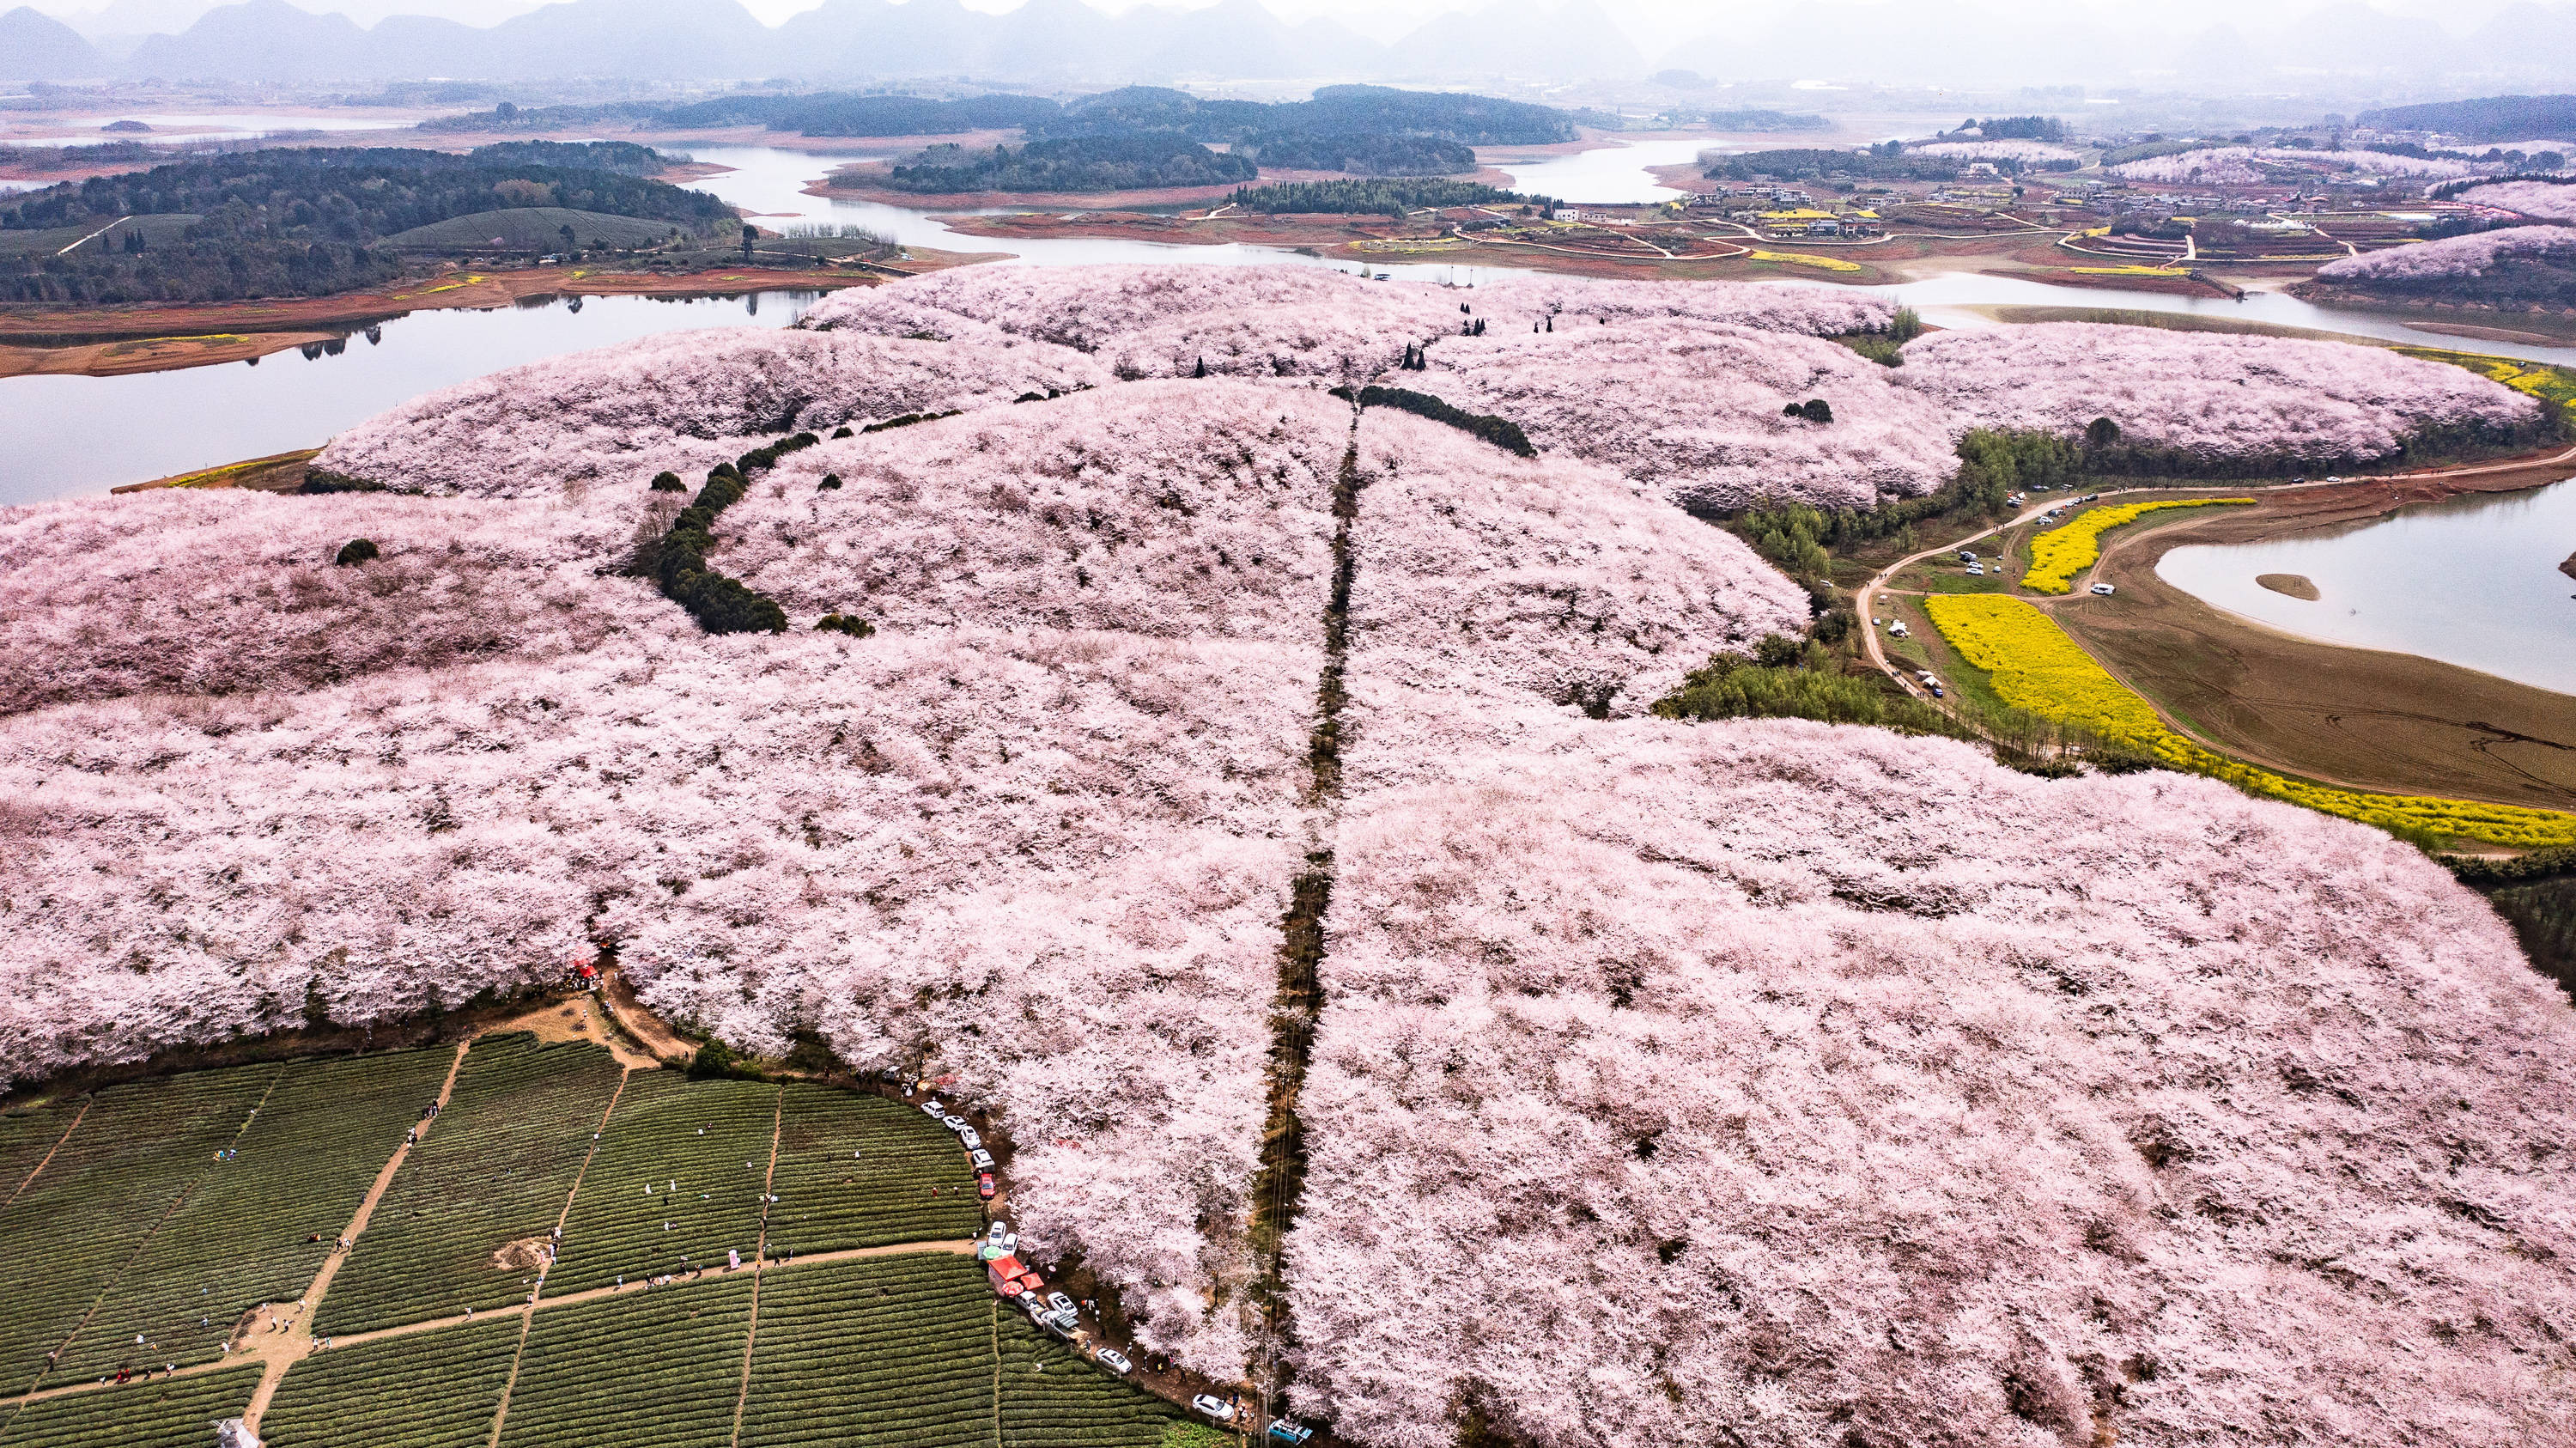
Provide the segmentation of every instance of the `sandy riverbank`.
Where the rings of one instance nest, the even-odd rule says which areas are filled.
[[[2576,476],[2576,464],[2538,464],[2452,478],[2369,480],[2333,487],[2254,492],[2256,506],[2196,511],[2145,531],[2111,534],[2095,576],[2119,590],[2113,600],[2080,595],[2052,604],[2051,613],[2112,671],[2215,747],[2272,769],[2399,793],[2428,793],[2563,810],[2576,809],[2576,710],[2567,696],[2408,654],[2343,647],[2282,632],[2218,610],[2158,579],[2154,566],[2167,550],[2186,545],[2268,541],[2361,522],[2412,504],[2469,493],[2520,491]]]

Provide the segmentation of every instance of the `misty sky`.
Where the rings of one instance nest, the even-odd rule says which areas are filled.
[[[1780,0],[1594,0],[1649,58],[1683,41],[1734,27],[1765,31],[1798,6]],[[1443,11],[1481,9],[1487,0],[1263,0],[1274,12],[1292,20],[1329,16],[1372,38],[1391,40]],[[2247,31],[2267,30],[2324,7],[2328,0],[2170,0],[2153,8],[2153,23],[2163,29],[2190,31],[2222,23]],[[484,26],[537,7],[537,0],[292,0],[307,10],[345,12],[364,24],[396,12],[437,15]],[[2064,22],[2073,13],[2093,12],[2122,30],[2133,27],[2142,17],[2137,5],[2116,0],[1968,0],[1986,11]],[[2451,31],[2471,30],[2511,0],[2379,0],[2369,8],[2431,21]],[[121,0],[120,8],[132,15],[153,15],[149,28],[174,29],[218,0]],[[772,25],[822,0],[743,0],[750,12]],[[30,0],[38,9],[63,16],[102,9],[104,0]],[[1001,13],[1015,8],[1020,0],[963,0],[971,8]],[[1154,0],[1088,0],[1098,8],[1119,12]],[[1502,0],[1546,8],[1552,0]]]

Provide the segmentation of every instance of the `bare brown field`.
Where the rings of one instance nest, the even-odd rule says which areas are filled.
[[[289,331],[221,333],[145,337],[51,347],[0,344],[0,378],[27,375],[81,375],[99,377],[179,369],[260,357],[311,343],[337,340],[341,334],[328,331]]]
[[[111,488],[112,495],[167,488],[240,489],[262,491],[289,491],[301,485],[310,461],[320,449],[308,448]]]

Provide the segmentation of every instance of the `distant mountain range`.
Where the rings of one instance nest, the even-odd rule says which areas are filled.
[[[2561,90],[2576,87],[2576,5],[2514,4],[2466,36],[2347,0],[2274,27],[2185,31],[2075,8],[2042,20],[2004,17],[1961,0],[1920,0],[1902,7],[1857,0],[1813,0],[1649,58],[1593,0],[1507,0],[1438,17],[1389,45],[1325,19],[1288,24],[1257,0],[1228,0],[1193,11],[1144,4],[1114,17],[1078,0],[1036,0],[997,16],[948,0],[834,0],[768,28],[734,0],[565,0],[483,27],[423,16],[391,15],[370,26],[274,0],[250,0],[206,10],[180,33],[149,35],[127,50],[132,27],[189,13],[189,0],[119,0],[94,18],[100,44],[27,7],[0,16],[0,80],[139,78],[352,83],[439,78],[486,81],[591,78],[672,81],[780,78],[801,81],[944,78],[1065,85],[1188,80],[1358,79],[1458,85],[1490,80],[1640,79],[1660,65],[1721,81],[1750,80],[1959,85],[2126,84],[2162,90],[2249,92],[2336,77],[2374,84],[2392,99],[2502,89]]]

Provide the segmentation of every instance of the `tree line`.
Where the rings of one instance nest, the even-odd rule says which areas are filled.
[[[1399,219],[1412,209],[1515,204],[1545,201],[1480,183],[1438,179],[1406,180],[1371,179],[1276,183],[1240,188],[1228,199],[1240,209],[1267,214],[1380,214]]]

